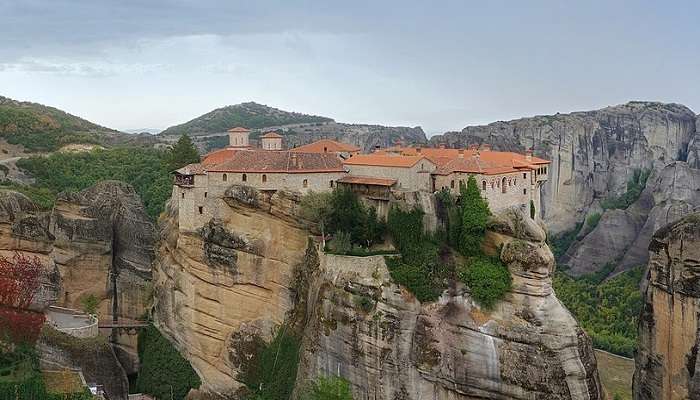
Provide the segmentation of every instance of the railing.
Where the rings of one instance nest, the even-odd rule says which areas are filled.
[[[174,181],[176,185],[181,186],[193,186],[194,184],[194,176],[192,175],[176,175]]]

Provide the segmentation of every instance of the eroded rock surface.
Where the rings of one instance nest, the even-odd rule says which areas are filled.
[[[430,138],[432,143],[445,143],[451,146],[467,146],[474,143],[491,143],[495,148],[522,151],[533,146],[536,154],[552,161],[549,171],[549,180],[544,187],[541,206],[549,229],[555,233],[573,228],[577,222],[581,221],[594,201],[621,194],[626,190],[626,184],[636,169],[648,169],[660,170],[670,162],[687,159],[691,166],[698,166],[699,131],[696,127],[696,115],[683,105],[646,102],[631,102],[626,104],[592,111],[540,116],[465,128],[460,132],[451,132]]]
[[[320,273],[310,289],[310,318],[305,333],[298,385],[318,376],[340,374],[351,382],[355,398],[364,399],[573,399],[602,399],[602,394],[590,340],[553,293],[550,279],[554,266],[553,256],[545,243],[542,229],[522,215],[515,220],[509,215],[494,222],[487,238],[486,250],[502,247],[501,259],[508,265],[514,280],[512,292],[492,310],[483,310],[472,301],[466,288],[459,286],[443,295],[438,303],[421,304],[409,293],[392,282],[382,257],[352,257],[320,255]],[[368,302],[360,298],[370,299],[371,308],[357,306]]]
[[[644,304],[639,324],[639,346],[635,361],[636,367],[633,386],[634,400],[663,400],[700,399],[700,377],[696,375],[700,369],[698,350],[700,343],[700,326],[697,321],[700,310],[700,213],[694,213],[659,230],[654,234],[649,247],[649,266],[643,285],[645,289]]]

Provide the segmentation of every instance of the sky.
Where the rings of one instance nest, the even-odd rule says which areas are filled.
[[[0,95],[54,106],[102,125],[117,129],[163,128],[189,120],[220,106],[252,101],[283,109],[326,116],[344,122],[423,127],[429,135],[473,125],[528,116],[594,109],[638,99],[681,103],[700,113],[700,2],[621,1],[411,1],[324,1],[88,0],[0,0]]]

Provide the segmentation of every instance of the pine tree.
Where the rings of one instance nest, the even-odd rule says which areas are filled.
[[[183,134],[169,152],[168,161],[168,169],[171,171],[175,170],[192,163],[199,163],[200,158],[197,150],[189,136]]]
[[[470,176],[465,189],[464,185],[460,186],[462,210],[462,227],[460,245],[460,251],[467,256],[475,256],[481,253],[480,247],[484,237],[488,217],[490,213],[487,201],[481,197],[481,194],[474,176]]]

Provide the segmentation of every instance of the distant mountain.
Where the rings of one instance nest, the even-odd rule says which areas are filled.
[[[148,134],[155,135],[161,132],[162,130],[163,129],[149,128],[138,128],[136,129],[123,129],[123,133],[124,132],[131,134],[139,134],[144,133]]]
[[[161,133],[161,135],[177,135],[186,134],[194,136],[225,132],[232,127],[241,126],[252,129],[293,124],[333,122],[333,119],[324,117],[286,111],[253,102],[248,102],[219,108],[185,123],[170,127]]]
[[[0,96],[0,137],[6,139],[9,143],[21,145],[30,151],[53,151],[67,144],[86,143],[105,145],[130,142],[137,140],[143,141],[137,137],[128,138],[126,134],[104,127],[55,108],[36,103],[19,101]]]

